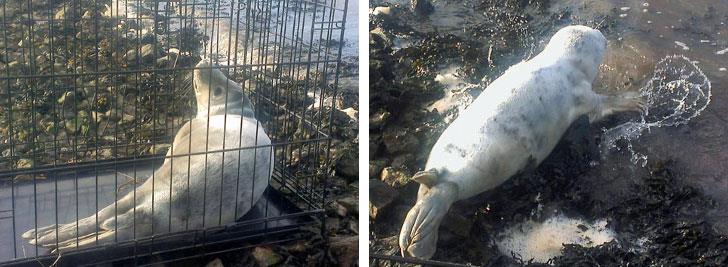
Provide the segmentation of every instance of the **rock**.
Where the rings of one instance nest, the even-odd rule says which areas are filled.
[[[87,12],[86,10],[82,16],[82,19],[91,19],[93,17],[93,13],[89,10],[87,10]]]
[[[70,119],[65,121],[65,127],[66,131],[70,134],[73,134],[77,132],[78,130],[78,126],[77,119]]]
[[[393,44],[393,38],[396,38],[392,34],[380,27],[377,27],[369,32],[370,42],[370,46],[373,50],[376,49],[382,49],[386,47],[391,47]],[[391,63],[380,59],[376,59],[371,61],[371,68],[377,71],[374,75],[381,75],[385,73],[388,76],[393,74],[387,70],[391,70],[392,66],[387,64]],[[378,79],[383,78],[382,76],[379,76]],[[381,72],[384,71],[384,73]]]
[[[355,266],[358,261],[358,235],[353,235],[351,236],[335,236],[330,238],[330,249],[333,255],[337,260],[339,266]]]
[[[430,1],[428,0],[411,0],[411,10],[419,15],[423,15],[426,16],[434,12],[434,7]]]
[[[442,226],[452,232],[452,233],[461,237],[469,237],[472,228],[473,222],[467,218],[461,215],[454,212],[449,212],[446,217],[443,221]]]
[[[339,97],[334,98],[330,96],[325,98],[324,99],[322,104],[322,102],[318,100],[313,103],[309,105],[308,109],[314,109],[322,107],[322,106],[327,107],[333,107],[339,110],[344,107],[344,104],[342,99],[343,98]]]
[[[349,116],[353,121],[358,121],[358,111],[352,107],[347,108],[342,110],[340,110]]]
[[[166,144],[166,143],[164,144],[156,144],[150,147],[149,149],[149,153],[152,154],[162,154],[166,153],[171,146],[171,144]]]
[[[33,160],[26,158],[21,158],[16,162],[15,167],[17,169],[23,169],[30,168],[34,166],[34,164]]]
[[[393,187],[397,188],[405,185],[410,181],[410,176],[404,171],[398,168],[391,167],[387,167],[382,170],[380,176],[380,180],[385,183]]]
[[[372,13],[374,16],[383,15],[391,15],[392,13],[392,8],[387,6],[377,6],[379,7],[375,7]]]
[[[23,71],[24,67],[25,69],[25,64],[16,60],[14,61],[10,61],[12,62],[8,63],[7,68],[11,71],[16,72]]]
[[[368,145],[370,155],[376,155],[380,148],[382,143],[381,139],[381,135],[374,133],[370,133],[369,147]]]
[[[326,232],[329,233],[334,233],[340,228],[340,224],[341,220],[339,218],[333,217],[327,217],[325,220],[325,224]]]
[[[205,267],[224,267],[224,265],[221,259],[217,258],[215,258],[215,259],[211,261],[207,264],[206,263]]]
[[[369,194],[370,198],[369,203],[369,215],[372,220],[376,219],[383,209],[393,202],[397,195],[397,191],[393,188],[386,184],[376,179],[370,179],[369,184]]]
[[[283,257],[271,249],[267,247],[257,247],[253,249],[252,254],[259,266],[266,267],[274,265],[282,261]]]
[[[346,214],[352,214],[356,216],[357,213],[358,215],[358,198],[353,196],[349,196],[340,199],[335,202],[340,206],[343,207],[346,212],[342,217],[346,216]]]
[[[404,154],[402,155],[396,156],[392,161],[391,166],[397,168],[404,168],[408,166],[413,163],[416,159],[414,155],[412,154]]]
[[[67,8],[61,8],[55,13],[54,18],[56,20],[65,20],[67,16],[66,9]]]
[[[348,209],[344,206],[337,202],[335,202],[331,204],[332,207],[338,216],[342,217],[346,217],[346,216],[348,213]]]
[[[58,104],[62,105],[69,104],[67,105],[72,105],[73,100],[75,97],[75,95],[73,91],[67,91],[69,92],[65,92],[57,101]]]
[[[370,129],[376,129],[380,127],[391,117],[391,113],[386,111],[380,111],[371,116],[369,120],[370,125]]]
[[[414,134],[410,133],[405,129],[401,127],[389,127],[383,131],[382,140],[388,152],[392,154],[396,154],[399,152],[405,152],[415,150],[419,144],[418,140]]]
[[[373,160],[369,160],[369,178],[372,179],[378,179],[383,169],[388,163],[388,161],[384,159],[377,159]]]
[[[287,251],[297,253],[304,253],[309,247],[310,246],[306,240],[299,240],[294,243],[286,247]]]
[[[139,54],[141,54],[141,59],[143,62],[147,62],[153,59],[154,57],[154,48],[153,44],[146,44],[141,47],[140,52],[136,49],[132,49],[127,52],[124,56],[130,64],[131,63],[136,63]]]
[[[358,177],[358,153],[356,153],[356,149],[346,149],[342,155],[337,161],[335,167],[337,175],[350,178],[354,178],[354,179]]]
[[[112,149],[108,148],[98,149],[98,155],[99,159],[108,159],[112,158],[113,154],[113,153]]]

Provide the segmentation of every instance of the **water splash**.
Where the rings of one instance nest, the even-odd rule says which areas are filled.
[[[652,128],[676,126],[686,124],[693,118],[699,115],[708,105],[711,99],[711,84],[709,80],[697,66],[687,57],[680,55],[666,56],[657,63],[652,77],[640,91],[641,96],[645,99],[647,108],[640,119],[627,122],[609,129],[604,130],[603,140],[600,146],[603,155],[607,155],[608,150],[620,149],[616,144],[620,139],[627,142],[627,149],[631,154],[631,160],[633,164],[638,164],[644,167],[647,162],[647,156],[634,150],[631,142],[639,138],[644,131]]]

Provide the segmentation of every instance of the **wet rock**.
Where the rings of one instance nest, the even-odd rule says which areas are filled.
[[[357,234],[352,236],[336,236],[330,238],[330,246],[332,254],[336,257],[339,266],[353,266],[357,264],[358,258],[358,238]]]
[[[262,267],[266,267],[274,265],[280,263],[283,259],[283,257],[271,249],[267,247],[255,247],[251,253],[258,265]]]
[[[383,209],[384,209],[396,199],[397,192],[395,189],[384,183],[376,179],[370,179],[369,184],[369,194],[370,198],[369,203],[369,215],[372,220],[376,219]]]
[[[406,185],[409,181],[411,177],[403,170],[399,168],[389,167],[385,167],[382,171],[380,175],[380,180],[385,183],[393,187],[397,188]]]

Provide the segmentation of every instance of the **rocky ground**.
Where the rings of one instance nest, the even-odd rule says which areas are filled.
[[[540,36],[548,36],[564,24],[578,23],[596,27],[608,36],[617,21],[618,9],[588,20],[573,15],[570,9],[553,9],[549,0],[478,0],[465,2],[433,1],[430,7],[423,1],[373,1],[370,6],[370,204],[370,253],[399,255],[397,240],[402,221],[415,200],[418,184],[410,181],[411,175],[423,168],[430,148],[450,121],[495,78],[508,67],[540,51]],[[667,265],[696,264],[706,266],[728,265],[728,237],[717,232],[703,217],[715,204],[699,190],[682,182],[690,177],[669,158],[653,159],[646,170],[626,180],[619,188],[616,202],[593,198],[600,178],[589,171],[600,158],[598,143],[602,128],[617,124],[628,119],[620,116],[593,126],[584,119],[575,122],[549,158],[534,171],[513,178],[496,189],[473,198],[456,203],[443,221],[435,260],[489,266],[544,266],[501,253],[494,245],[497,234],[510,225],[530,219],[541,222],[552,214],[543,211],[555,206],[568,215],[591,220],[611,218],[609,225],[619,234],[618,240],[591,248],[574,245],[565,246],[563,255],[550,262],[558,266]],[[450,9],[458,5],[453,13],[459,16],[454,26],[442,21],[435,9]],[[649,240],[644,247],[634,246],[637,236]],[[395,262],[377,261],[380,266],[394,266]]]
[[[192,67],[201,58],[200,49],[205,37],[194,29],[173,30],[161,17],[155,27],[139,24],[134,20],[115,20],[104,14],[112,1],[8,1],[4,4],[0,18],[7,27],[0,34],[0,76],[4,77],[0,89],[0,169],[24,169],[59,164],[69,164],[128,157],[164,154],[168,148],[170,138],[181,124],[195,114],[195,100],[190,85],[190,70],[177,70]],[[298,241],[275,245],[253,246],[248,250],[193,260],[182,265],[239,266],[306,265],[310,266],[333,265],[349,266],[357,262],[358,218],[358,57],[346,57],[341,67],[338,95],[324,94],[323,108],[317,103],[321,95],[279,96],[276,103],[255,102],[261,118],[279,140],[314,138],[315,129],[283,114],[279,108],[301,110],[307,117],[321,119],[323,132],[331,129],[332,138],[330,163],[321,170],[329,173],[324,235],[317,229],[312,229]],[[300,148],[297,158],[291,159],[289,169],[293,174],[327,157],[325,153],[310,155]],[[277,86],[267,86],[263,80],[257,84],[260,95],[310,85],[285,76]],[[328,92],[333,80],[328,80],[309,89]],[[156,16],[148,10],[139,12],[139,16],[149,21]],[[233,77],[255,77],[259,73],[241,71]],[[13,182],[23,182],[33,178],[27,175],[11,177]],[[275,125],[274,121],[290,121],[283,126]],[[312,73],[312,80],[322,77],[320,73]],[[172,71],[148,71],[155,69],[176,69]],[[34,177],[42,180],[46,176],[39,173]],[[324,149],[327,143],[320,143],[318,149]]]

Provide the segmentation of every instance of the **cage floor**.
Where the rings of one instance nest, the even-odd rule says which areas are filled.
[[[49,255],[49,250],[28,244],[21,236],[27,230],[52,224],[56,222],[66,223],[95,214],[97,208],[102,208],[114,202],[116,195],[120,197],[132,190],[136,185],[131,184],[121,187],[118,193],[116,191],[119,186],[132,179],[127,177],[148,177],[161,162],[119,167],[109,171],[86,171],[67,174],[51,175],[47,178],[15,183],[12,190],[10,181],[0,185],[0,263],[32,261],[39,257],[49,260],[55,259],[55,255]],[[270,187],[252,209],[234,224],[201,230],[193,230],[159,235],[132,241],[121,241],[116,244],[101,244],[96,247],[70,252],[64,255],[64,265],[70,264],[75,265],[110,260],[109,255],[116,255],[117,259],[132,256],[136,261],[140,253],[148,256],[186,249],[197,249],[210,245],[219,246],[223,244],[267,235],[292,231],[302,225],[312,223],[314,219],[309,212],[304,212]]]

